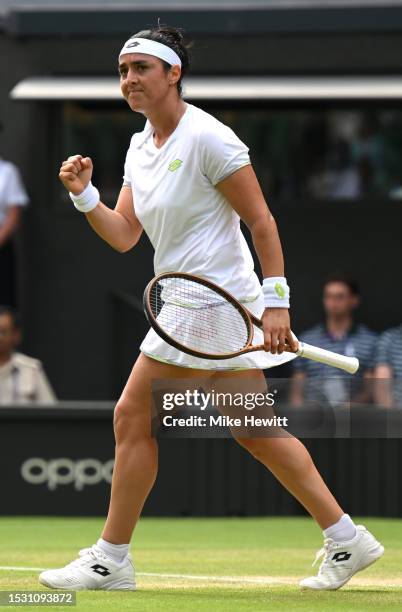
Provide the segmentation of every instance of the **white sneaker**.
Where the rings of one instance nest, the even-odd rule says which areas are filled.
[[[105,555],[97,545],[94,545],[90,548],[86,548],[79,551],[79,558],[60,569],[48,570],[41,573],[39,577],[39,582],[44,585],[51,588],[74,590],[135,590],[135,573],[130,554],[121,566]]]
[[[358,524],[356,536],[351,540],[346,542],[336,542],[330,538],[324,539],[324,547],[318,552],[314,561],[313,566],[323,554],[324,558],[319,568],[318,575],[304,579],[299,583],[301,587],[305,589],[324,590],[334,590],[338,589],[348,582],[355,573],[364,569],[373,563],[382,556],[384,552],[384,548],[364,526]]]

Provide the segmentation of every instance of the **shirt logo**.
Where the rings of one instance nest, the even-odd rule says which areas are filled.
[[[169,171],[174,172],[183,164],[182,160],[178,159],[176,159],[169,164],[168,169]]]

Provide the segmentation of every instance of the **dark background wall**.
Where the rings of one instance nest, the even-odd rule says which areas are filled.
[[[112,428],[113,406],[81,405],[78,401],[73,408],[61,405],[59,409],[31,408],[0,408],[0,466],[7,479],[8,495],[1,500],[0,515],[104,515],[107,510],[110,478],[102,476],[102,467],[109,465],[106,474],[111,475],[110,465],[113,461],[114,443]],[[160,441],[160,469],[156,483],[144,507],[144,516],[241,516],[306,514],[301,506],[276,480],[272,474],[234,441],[229,439],[165,438]],[[304,440],[322,476],[338,500],[352,515],[402,517],[402,497],[400,491],[402,448],[401,439],[333,439],[329,436]],[[399,437],[401,430],[401,414],[394,410],[390,431]],[[366,416],[374,410],[376,423],[382,430],[384,410],[369,407]],[[23,465],[33,460],[29,471],[34,478],[24,475]],[[51,482],[55,472],[60,477]]]
[[[151,248],[145,236],[133,252],[123,255],[116,254],[91,231],[84,218],[60,200],[57,177],[60,161],[57,144],[63,128],[59,103],[12,102],[8,95],[13,86],[24,77],[42,75],[112,75],[116,69],[116,55],[126,37],[156,20],[156,15],[135,15],[112,34],[93,32],[88,36],[75,32],[72,23],[80,24],[60,13],[56,16],[61,32],[46,25],[46,15],[42,20],[43,27],[31,32],[17,19],[11,20],[0,35],[0,117],[6,126],[0,140],[1,155],[17,163],[21,170],[32,201],[24,221],[21,264],[22,273],[21,294],[25,330],[24,351],[42,359],[59,397],[66,399],[111,399],[116,397],[132,362],[138,353],[138,344],[147,327],[138,306],[145,284],[153,274]],[[397,201],[316,204],[296,202],[282,206],[272,201],[266,193],[279,225],[292,292],[293,327],[297,333],[320,318],[320,280],[336,267],[348,270],[360,280],[363,297],[360,317],[377,330],[399,323],[401,318],[402,290],[398,274],[402,252],[399,230],[402,220],[402,207]],[[377,32],[373,21],[352,32],[347,14],[331,29],[330,24],[311,33],[306,19],[299,21],[300,27],[287,32],[283,24],[275,29],[266,15],[266,29],[241,31],[240,24],[223,32],[207,33],[215,22],[213,13],[204,15],[204,27],[187,32],[194,41],[192,74],[200,75],[402,74],[402,38],[395,19],[379,20]],[[184,26],[187,16],[182,17],[183,23],[172,21],[168,13],[159,15],[163,21]],[[384,287],[389,288],[392,297],[384,301]]]

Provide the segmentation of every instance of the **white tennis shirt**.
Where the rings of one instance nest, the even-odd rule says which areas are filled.
[[[155,273],[170,272],[184,272],[196,274],[216,283],[240,298],[245,299],[256,298],[260,291],[260,284],[254,270],[253,258],[240,228],[240,217],[214,186],[234,172],[250,163],[248,148],[235,134],[232,130],[207,113],[188,103],[186,110],[175,130],[161,148],[157,148],[153,142],[153,126],[147,121],[143,132],[134,134],[125,161],[124,184],[132,187],[135,213],[155,249],[154,264]]]
[[[207,113],[188,103],[186,110],[175,130],[161,148],[156,148],[153,139],[153,126],[147,121],[143,132],[134,134],[126,158],[123,184],[132,187],[135,213],[155,249],[154,264],[155,273],[172,272],[185,272],[198,275],[216,283],[244,302],[256,316],[261,316],[264,309],[264,300],[260,283],[254,271],[253,259],[240,227],[240,217],[214,186],[235,171],[251,163],[247,147],[232,130]],[[184,367],[218,370],[266,368],[294,359],[294,354],[274,355],[260,351],[224,360],[205,360],[185,354],[168,344],[151,328],[140,347],[142,352],[155,359]],[[255,329],[255,343],[263,343],[263,332]]]

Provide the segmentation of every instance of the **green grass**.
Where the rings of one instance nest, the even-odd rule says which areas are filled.
[[[140,612],[199,612],[222,612],[279,610],[330,611],[402,610],[402,520],[364,519],[363,524],[373,531],[386,548],[386,554],[379,562],[358,575],[340,591],[319,593],[299,590],[298,580],[316,570],[311,567],[315,552],[322,544],[320,531],[311,520],[303,518],[232,518],[226,519],[142,519],[136,531],[132,548],[137,574],[138,591],[131,593],[90,591],[77,593],[77,611],[117,612],[128,609]],[[79,549],[91,545],[99,536],[104,520],[91,518],[0,518],[0,566],[35,567],[59,567],[72,560]],[[17,571],[0,569],[0,590],[48,590],[38,585],[36,571]],[[46,610],[61,610],[65,608],[47,606]],[[172,577],[168,574],[182,574],[186,577]],[[37,610],[41,608],[29,606],[24,610]],[[151,573],[164,574],[160,576],[145,575]]]

